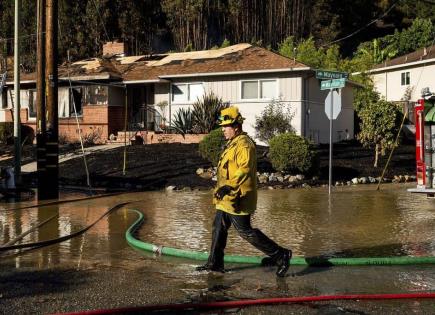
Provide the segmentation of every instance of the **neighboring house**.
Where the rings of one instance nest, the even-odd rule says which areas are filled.
[[[254,124],[255,120],[272,100],[280,100],[294,112],[292,124],[297,133],[318,143],[329,143],[329,121],[324,111],[324,102],[328,91],[321,91],[313,69],[297,61],[249,44],[240,44],[214,50],[141,56],[124,56],[122,51],[112,51],[114,55],[98,58],[73,63],[69,66],[63,65],[59,67],[59,104],[60,134],[66,134],[70,138],[77,136],[72,101],[77,104],[82,132],[86,134],[100,130],[102,142],[108,140],[111,134],[115,135],[124,129],[124,113],[127,108],[128,131],[145,133],[160,132],[170,125],[175,114],[179,109],[189,107],[206,92],[213,92],[225,102],[238,106],[242,114],[246,119],[244,128],[251,136],[255,136]],[[342,99],[342,110],[334,124],[333,140],[337,141],[354,136],[353,83],[348,83],[341,91]],[[33,73],[22,77],[22,121],[34,127],[34,95],[35,77]],[[11,96],[12,82],[8,82],[5,94]],[[6,111],[10,111],[11,103],[2,101]]]
[[[429,87],[431,92],[435,92],[435,46],[429,47],[420,49],[416,51],[400,57],[395,58],[384,63],[377,65],[369,71],[373,79],[374,85],[376,89],[387,101],[398,102],[404,102],[408,103],[409,118],[413,119],[412,110],[412,104],[416,102],[421,96],[422,89]]]

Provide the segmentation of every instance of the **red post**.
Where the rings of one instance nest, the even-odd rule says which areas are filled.
[[[424,158],[424,103],[424,99],[420,99],[414,108],[415,112],[415,120],[416,152],[416,163],[417,175],[416,173],[417,181],[417,188],[426,188],[426,164]]]

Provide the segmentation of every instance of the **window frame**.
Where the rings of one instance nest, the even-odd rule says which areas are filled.
[[[239,81],[240,100],[243,101],[270,101],[279,97],[279,79],[277,78],[265,78],[263,79],[243,79]],[[257,82],[257,98],[243,98],[243,83],[246,82]],[[263,92],[261,86],[262,86],[261,82],[266,82],[269,81],[274,81],[276,85],[275,88],[275,96],[271,98],[269,97],[262,97]]]
[[[410,71],[404,71],[406,72],[401,72],[401,86],[406,86],[410,85]]]
[[[28,101],[27,112],[28,119],[29,121],[38,119],[37,118],[37,107],[36,109],[37,103],[37,90],[35,89],[29,89],[27,90],[28,94]],[[31,115],[31,111],[33,114],[34,112],[34,115]],[[31,110],[31,106],[32,108],[32,112]]]
[[[171,103],[174,104],[190,104],[194,103],[197,99],[191,99],[190,85],[201,85],[203,90],[203,96],[205,93],[205,86],[204,82],[178,82],[176,83],[171,83]],[[174,100],[174,86],[183,86],[181,85],[185,85],[187,90],[186,97],[181,100]]]

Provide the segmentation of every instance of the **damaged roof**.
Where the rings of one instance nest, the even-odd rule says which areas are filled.
[[[295,60],[287,58],[260,47],[253,46],[249,44],[241,44],[215,50],[171,54],[153,63],[145,62],[137,62],[132,66],[124,69],[122,74],[124,81],[156,80],[163,77],[169,78],[172,76],[196,76],[202,74],[221,74],[219,75],[241,72],[273,70],[307,70],[311,68]]]
[[[58,67],[58,76],[60,80],[69,78],[72,80],[122,80],[122,76],[112,61],[106,58],[93,58],[70,63],[72,64],[64,63]],[[36,72],[26,73],[28,72],[20,72],[20,79],[21,83],[27,83],[36,82]],[[7,84],[13,84],[14,73],[8,69],[7,78]]]
[[[272,52],[266,49],[248,44],[238,44],[223,48],[211,50],[176,53],[122,57],[116,56],[109,58],[93,58],[79,61],[69,64],[65,63],[58,67],[58,74],[60,79],[87,80],[120,80],[125,82],[146,81],[160,81],[164,78],[182,76],[213,75],[222,75],[241,72],[292,71],[310,70],[308,66],[297,61]],[[20,81],[36,81],[36,72],[31,73],[23,73]],[[8,71],[8,77],[13,79],[13,74]]]

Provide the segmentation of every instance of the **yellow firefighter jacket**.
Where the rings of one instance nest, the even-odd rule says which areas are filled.
[[[224,196],[222,200],[218,200],[214,197],[213,202],[216,206],[216,209],[221,210],[234,215],[246,215],[251,214],[255,211],[257,202],[257,161],[255,144],[251,138],[245,132],[228,141],[225,148],[220,157],[217,168],[217,185],[214,192],[220,187],[227,185],[233,188],[229,195]]]

